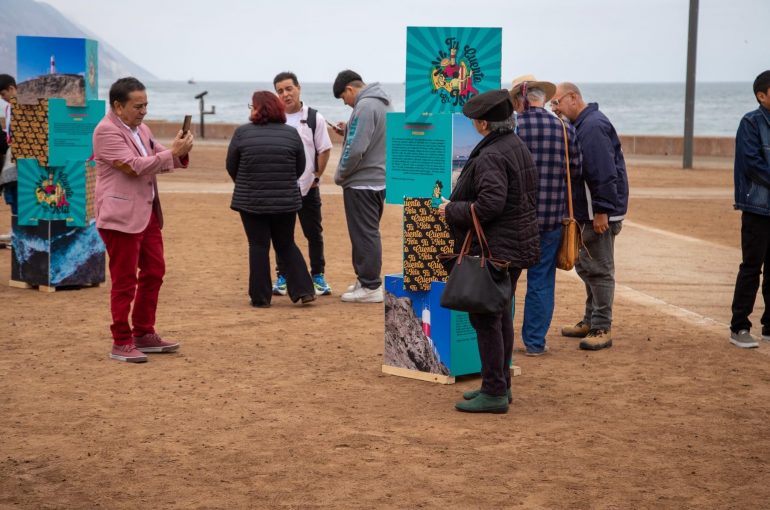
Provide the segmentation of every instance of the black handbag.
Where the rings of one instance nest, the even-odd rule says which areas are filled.
[[[459,253],[439,255],[440,260],[451,267],[449,275],[440,300],[441,306],[448,309],[481,314],[493,314],[500,313],[510,305],[511,291],[511,283],[508,271],[509,262],[499,260],[492,258],[486,238],[476,215],[473,204],[471,204],[471,212],[474,228],[469,230]],[[479,241],[481,257],[469,255],[474,232]]]

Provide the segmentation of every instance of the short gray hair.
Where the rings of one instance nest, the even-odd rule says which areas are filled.
[[[501,121],[488,121],[488,128],[491,132],[500,131],[512,131],[514,127],[514,120],[513,116]]]
[[[546,92],[540,88],[534,87],[532,88],[528,88],[527,93],[527,97],[529,101],[545,102],[546,98]],[[516,95],[516,100],[523,102],[523,94],[519,91]]]

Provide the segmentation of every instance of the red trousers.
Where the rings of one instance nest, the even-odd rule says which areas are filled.
[[[159,292],[165,272],[162,235],[157,217],[153,211],[148,225],[142,233],[131,234],[109,229],[99,229],[99,233],[107,249],[112,286],[110,303],[112,316],[111,332],[116,345],[125,345],[133,342],[132,336],[139,336],[155,333],[154,329]],[[133,328],[129,326],[129,312]]]

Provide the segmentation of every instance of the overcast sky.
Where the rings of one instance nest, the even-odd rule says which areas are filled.
[[[279,71],[291,69],[304,81],[332,81],[338,71],[349,67],[361,73],[366,81],[403,82],[405,74],[405,26],[494,26],[503,28],[502,85],[519,75],[530,73],[550,81],[601,82],[682,82],[685,78],[689,0],[558,0],[542,1],[500,0],[389,0],[356,2],[352,0],[130,0],[44,0],[72,20],[87,29],[160,78],[168,80],[269,81]],[[698,81],[752,81],[759,72],[770,67],[770,0],[701,0],[698,39]]]

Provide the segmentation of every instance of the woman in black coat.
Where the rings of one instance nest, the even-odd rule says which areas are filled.
[[[237,128],[229,146],[225,166],[235,185],[230,208],[240,213],[249,244],[249,293],[253,307],[269,307],[272,295],[269,252],[271,240],[278,257],[286,263],[285,273],[288,294],[293,302],[309,303],[315,299],[315,293],[305,261],[294,241],[296,214],[303,204],[297,180],[305,168],[304,147],[296,130],[285,124],[286,120],[283,103],[270,91],[256,91],[252,97],[250,123]]]
[[[440,205],[439,214],[444,214],[453,234],[456,248],[461,245],[468,230],[473,228],[471,209],[472,203],[487,240],[492,257],[509,262],[512,296],[522,269],[529,267],[539,260],[539,238],[536,205],[538,174],[528,149],[512,130],[513,105],[507,90],[494,90],[474,97],[465,104],[462,112],[473,121],[475,127],[484,137],[474,149],[462,171],[449,200]],[[512,358],[513,338],[512,310],[510,300],[503,312],[495,314],[469,314],[470,321],[477,335],[481,364],[482,385],[480,390],[466,392],[456,406],[459,411],[506,413],[511,397],[510,363]],[[473,242],[471,255],[480,255],[479,242]]]

